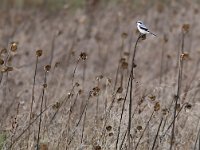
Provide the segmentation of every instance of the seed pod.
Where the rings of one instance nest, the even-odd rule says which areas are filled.
[[[40,50],[37,50],[36,53],[37,58],[38,57],[42,56],[42,52],[44,51]]]

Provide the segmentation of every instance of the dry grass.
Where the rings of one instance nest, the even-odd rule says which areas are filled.
[[[93,5],[85,10],[79,9],[74,13],[66,9],[60,11],[55,14],[45,12],[16,10],[2,11],[0,15],[0,45],[1,49],[0,62],[0,141],[0,149],[39,149],[43,150],[50,149],[85,149],[89,150],[132,149],[181,149],[194,150],[199,148],[199,118],[200,114],[199,107],[199,79],[200,75],[199,70],[200,57],[199,42],[200,38],[199,27],[200,27],[198,5],[193,1],[185,1],[177,4],[174,0],[171,4],[157,3],[149,3],[145,9],[136,10],[137,4],[129,6],[129,2],[118,4],[113,3],[107,6],[103,5]],[[136,20],[142,20],[159,36],[155,37],[150,35],[139,38],[138,46],[134,48],[139,34],[136,30]],[[139,3],[139,7],[145,4]]]

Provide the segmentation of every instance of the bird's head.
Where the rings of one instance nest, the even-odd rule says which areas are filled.
[[[139,25],[143,24],[142,21],[137,21],[137,25]]]

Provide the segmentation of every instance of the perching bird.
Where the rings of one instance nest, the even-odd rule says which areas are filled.
[[[149,33],[155,36],[157,36],[149,30],[143,23],[142,21],[137,21],[137,27],[140,32],[140,33],[145,34]]]

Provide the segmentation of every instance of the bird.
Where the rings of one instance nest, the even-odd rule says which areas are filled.
[[[143,34],[148,34],[149,33],[155,36],[157,35],[153,33],[144,25],[145,24],[141,21],[137,21],[137,27],[140,33]]]

